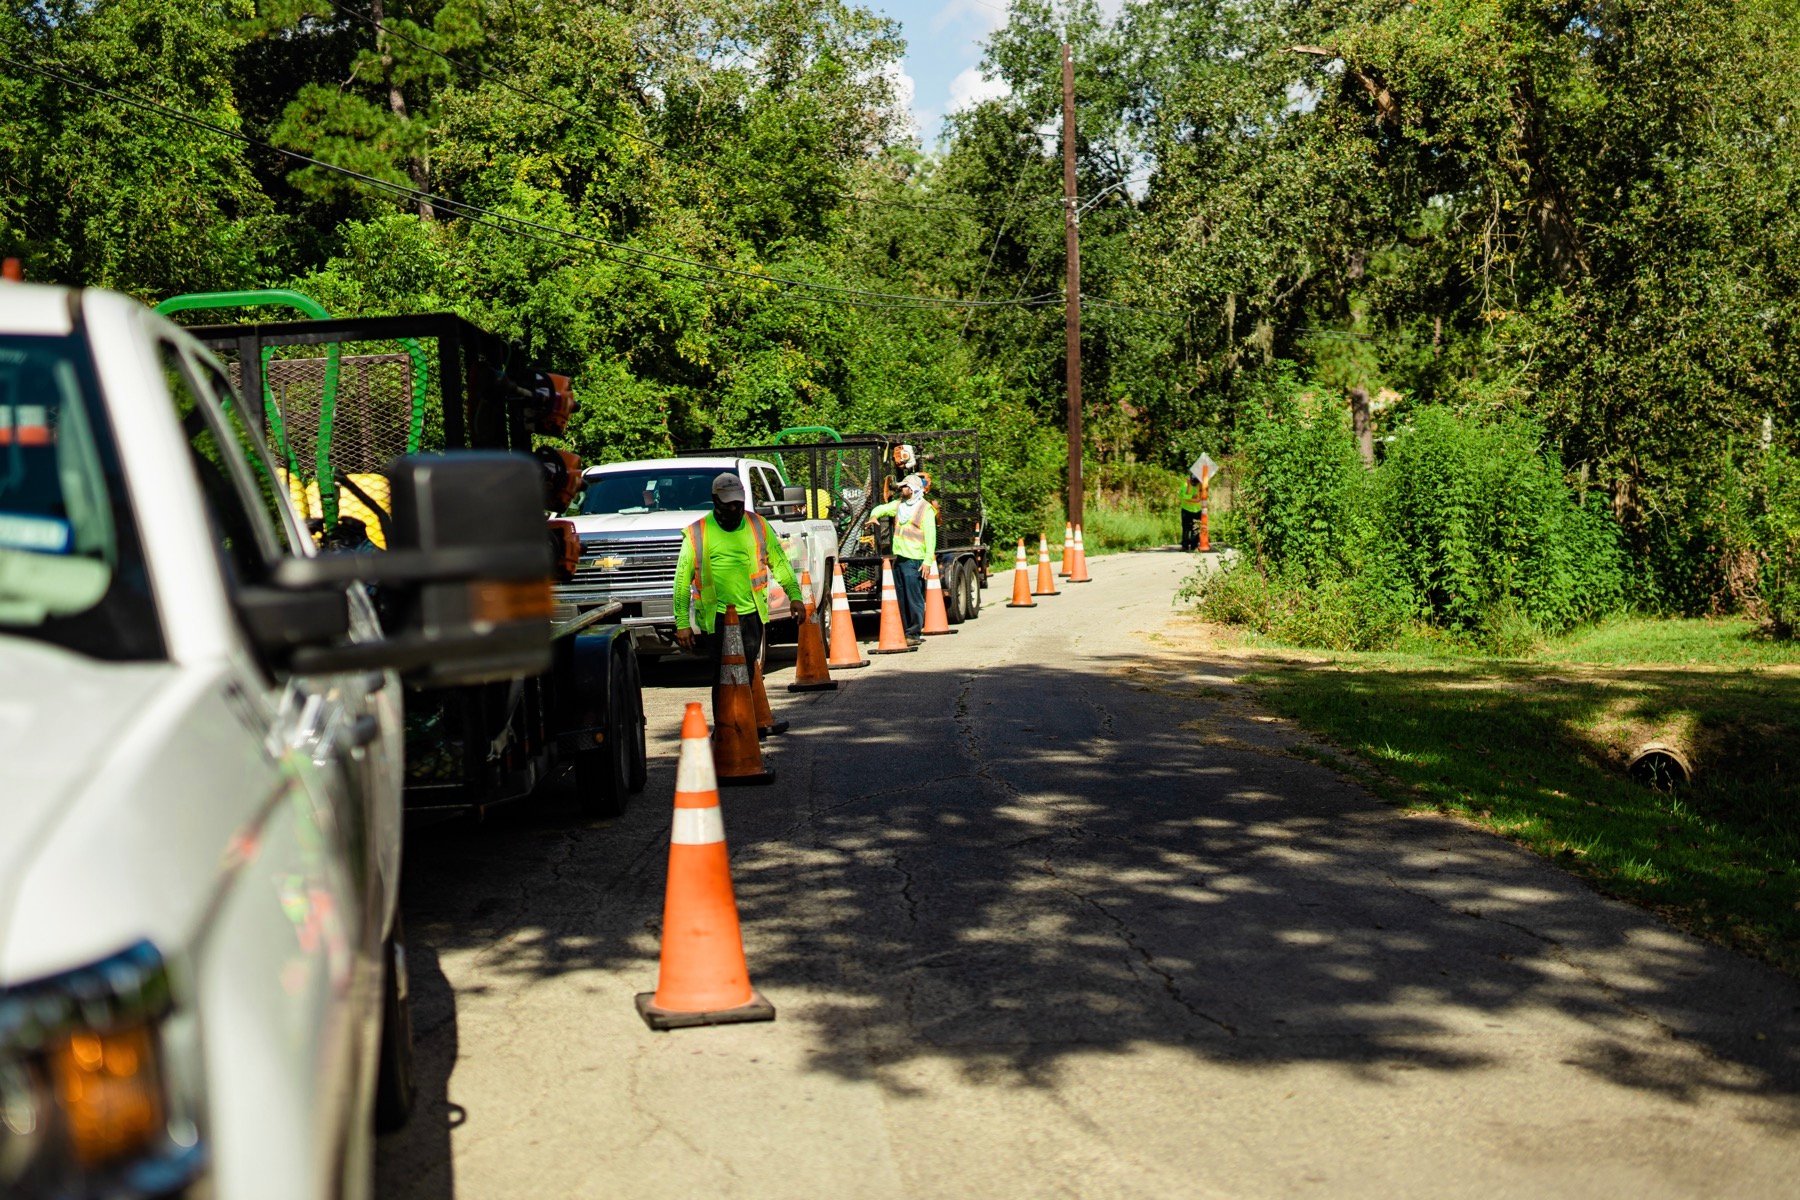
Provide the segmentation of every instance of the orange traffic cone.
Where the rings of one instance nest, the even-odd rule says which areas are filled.
[[[958,631],[949,626],[941,581],[941,573],[935,563],[927,563],[924,568],[928,573],[925,582],[925,614],[921,632],[923,636],[955,635]]]
[[[1074,528],[1072,523],[1065,523],[1065,537],[1061,549],[1061,556],[1060,575],[1066,579],[1071,576],[1073,569],[1075,548],[1074,539]]]
[[[1048,550],[1047,537],[1041,533],[1038,565],[1037,582],[1031,593],[1035,596],[1052,596],[1061,594],[1056,587]]]
[[[800,579],[806,599],[804,619],[799,624],[797,640],[797,654],[794,681],[787,686],[790,692],[833,690],[839,686],[837,682],[830,679],[824,642],[812,598],[812,585],[809,572],[803,567]]]
[[[1074,573],[1068,580],[1072,583],[1079,583],[1091,581],[1088,571],[1082,532],[1081,527],[1077,526],[1075,530],[1075,552]]]
[[[916,651],[918,646],[909,643],[904,631],[904,625],[899,606],[892,562],[891,558],[883,557],[880,632],[878,646],[869,653],[876,654],[890,654]]]
[[[713,758],[718,783],[725,786],[765,784],[774,782],[774,772],[764,769],[758,738],[758,726],[752,677],[746,660],[740,625],[735,606],[727,606],[724,619],[720,677],[718,682],[713,741]]]
[[[771,1020],[776,1011],[750,984],[732,883],[712,753],[707,749],[708,732],[700,703],[686,705],[678,765],[657,990],[636,996],[637,1010],[653,1030]]]
[[[830,653],[826,665],[832,669],[846,669],[866,667],[871,664],[859,649],[853,625],[852,613],[849,607],[842,566],[840,562],[834,564],[830,634]]]
[[[1019,538],[1014,574],[1013,597],[1006,607],[1019,608],[1036,606],[1036,602],[1032,597],[1027,566],[1024,538]]]

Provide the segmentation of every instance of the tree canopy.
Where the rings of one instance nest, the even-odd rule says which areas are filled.
[[[343,315],[452,309],[575,375],[583,406],[571,440],[595,461],[731,440],[761,441],[781,425],[981,427],[1001,532],[1035,529],[1060,488],[1063,396],[1060,40],[1075,45],[1089,459],[1178,469],[1203,449],[1224,453],[1270,412],[1271,380],[1335,399],[1354,388],[1377,397],[1377,433],[1394,438],[1434,407],[1527,424],[1585,505],[1605,508],[1629,547],[1637,602],[1695,612],[1757,604],[1791,443],[1800,316],[1800,12],[1790,0],[1133,0],[1109,18],[1090,1],[1017,0],[984,65],[1007,94],[953,114],[940,147],[920,148],[892,87],[904,44],[892,21],[846,0],[626,0],[614,5],[525,6],[466,0],[14,0],[0,11],[0,254],[21,256],[31,277],[119,288],[152,301],[179,291],[294,285]]]

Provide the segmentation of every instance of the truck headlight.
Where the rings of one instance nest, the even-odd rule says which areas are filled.
[[[204,1164],[191,1104],[172,1091],[165,1065],[165,1030],[172,1008],[168,976],[161,955],[146,941],[90,966],[0,991],[0,1194],[69,1196],[165,1195],[190,1182]]]

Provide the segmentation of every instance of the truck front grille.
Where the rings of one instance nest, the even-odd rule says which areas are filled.
[[[625,539],[587,539],[583,540],[581,560],[570,588],[585,594],[633,595],[656,594],[669,595],[672,591],[675,568],[681,545],[681,535],[664,537]]]

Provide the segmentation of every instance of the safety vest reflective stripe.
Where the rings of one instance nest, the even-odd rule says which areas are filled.
[[[706,585],[707,556],[705,551],[706,519],[702,518],[689,526],[685,532],[692,546],[694,572],[690,582],[689,624],[696,632],[702,629],[699,614]],[[755,542],[756,566],[750,578],[752,594],[766,594],[769,583],[769,576],[766,522],[758,515],[747,512],[745,519],[750,522]]]
[[[911,519],[898,527],[895,532],[895,547],[897,552],[903,546],[917,551],[919,557],[923,557],[925,542],[924,519],[926,504],[922,500],[918,505]]]

